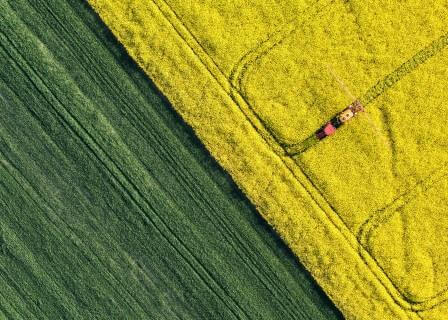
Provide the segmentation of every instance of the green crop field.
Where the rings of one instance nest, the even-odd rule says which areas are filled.
[[[316,319],[341,319],[339,313],[292,254],[260,217],[229,178],[210,157],[188,127],[179,118],[141,70],[136,66],[84,0],[0,0],[0,319]]]

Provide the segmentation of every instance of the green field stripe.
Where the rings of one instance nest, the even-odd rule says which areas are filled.
[[[23,307],[27,304],[27,301],[20,299],[20,295],[18,291],[14,290],[10,285],[9,281],[5,280],[3,277],[2,271],[0,269],[0,284],[2,289],[0,292],[0,309],[4,318],[2,319],[23,319],[23,320],[32,318],[33,314],[26,308]]]
[[[13,318],[60,319],[337,319],[339,314],[288,250],[199,143],[190,129],[183,123],[83,0],[9,1],[0,0],[0,60],[9,62],[0,70],[0,159],[0,210],[5,213],[1,222],[6,256],[0,256],[0,283],[4,283],[10,298],[2,306]]]

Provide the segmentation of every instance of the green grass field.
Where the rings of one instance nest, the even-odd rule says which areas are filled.
[[[188,127],[183,123],[83,0],[0,0],[0,319],[314,319],[341,319],[339,313],[287,248],[261,218],[229,178],[210,157]]]

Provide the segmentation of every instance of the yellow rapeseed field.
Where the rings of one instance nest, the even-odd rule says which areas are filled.
[[[154,81],[186,121],[190,124],[212,154],[231,175],[264,217],[280,234],[348,319],[448,319],[448,183],[446,178],[448,157],[447,125],[448,121],[448,2],[441,0],[365,1],[355,0],[315,1],[275,0],[236,1],[212,0],[89,0],[91,4],[131,55]]]

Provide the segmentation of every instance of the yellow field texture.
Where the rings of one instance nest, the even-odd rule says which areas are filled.
[[[447,127],[448,119],[448,2],[440,0],[367,1],[351,0],[320,1],[266,0],[247,1],[201,0],[182,1],[176,0],[89,0],[91,4],[131,55],[154,81],[186,121],[190,124],[212,154],[231,175],[264,217],[280,234],[348,319],[448,319],[448,183],[446,178],[448,157]],[[315,132],[357,99],[366,109],[323,140],[316,139]]]

